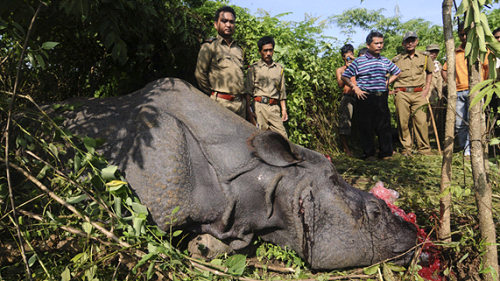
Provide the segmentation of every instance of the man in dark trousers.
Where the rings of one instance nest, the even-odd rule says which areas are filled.
[[[378,157],[381,159],[389,159],[393,155],[391,131],[390,114],[388,106],[388,85],[394,82],[399,76],[401,71],[396,65],[386,58],[380,55],[380,53],[384,45],[384,36],[379,32],[373,31],[366,37],[366,42],[368,49],[368,53],[364,56],[356,58],[349,66],[342,75],[342,80],[345,84],[353,89],[358,99],[357,104],[359,120],[360,135],[362,136],[361,142],[365,157],[367,161],[375,161],[374,132],[378,135],[379,149]],[[356,76],[356,84],[352,83],[349,78]],[[388,73],[390,75],[387,80]]]

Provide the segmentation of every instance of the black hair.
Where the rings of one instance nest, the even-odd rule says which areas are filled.
[[[368,52],[368,48],[366,47],[361,48],[358,52],[358,57],[359,57],[366,54]]]
[[[350,51],[350,52],[354,53],[354,47],[350,44],[346,44],[340,49],[341,53],[342,56]]]
[[[366,44],[368,45],[372,43],[373,42],[373,38],[375,37],[380,38],[384,38],[383,34],[377,31],[371,31],[366,38]]]
[[[464,31],[464,23],[462,22],[461,21],[458,25],[458,32],[463,31]]]
[[[260,38],[257,43],[259,51],[262,51],[263,46],[268,44],[272,44],[274,50],[275,44],[275,40],[270,36],[265,36],[261,38]]]
[[[224,6],[220,8],[215,12],[214,21],[217,22],[219,18],[220,13],[223,12],[228,12],[232,13],[235,19],[236,19],[236,14],[233,8],[229,6]]]
[[[500,31],[500,27],[496,28],[495,30],[493,30],[492,34],[494,35],[496,33]]]

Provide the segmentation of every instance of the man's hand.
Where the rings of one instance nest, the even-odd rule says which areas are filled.
[[[246,117],[247,121],[254,125],[255,126],[257,126],[256,119],[256,115],[252,110],[250,106],[247,106],[246,113]]]
[[[364,100],[367,96],[368,94],[364,91],[361,90],[358,86],[354,86],[354,88],[353,89],[356,95],[359,100]]]
[[[426,99],[427,96],[429,92],[429,91],[428,87],[427,89],[423,89],[423,91],[421,93],[423,98]]]
[[[282,121],[284,122],[288,120],[288,116],[286,108],[283,108],[282,111]]]

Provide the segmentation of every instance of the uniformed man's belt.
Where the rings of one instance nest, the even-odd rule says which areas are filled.
[[[216,98],[221,98],[230,101],[237,101],[241,100],[241,96],[239,95],[233,95],[225,93],[223,93],[214,91],[213,90],[212,95],[216,95]]]
[[[419,92],[423,91],[423,87],[398,87],[400,88],[395,88],[396,91],[408,92],[410,93],[415,92]]]
[[[254,98],[254,100],[261,103],[273,105],[277,105],[279,100],[270,98],[263,96],[258,96]]]

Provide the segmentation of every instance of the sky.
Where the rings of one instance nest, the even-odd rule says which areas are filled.
[[[279,18],[285,21],[303,21],[305,18],[305,14],[315,17],[320,17],[320,20],[324,20],[333,15],[339,15],[345,10],[352,8],[365,8],[371,10],[386,9],[382,14],[386,17],[392,17],[396,15],[396,6],[404,22],[416,18],[421,18],[437,25],[442,26],[442,0],[364,0],[362,3],[361,0],[289,0],[283,1],[261,0],[230,0],[230,4],[250,9],[250,14],[256,14],[260,8],[267,12],[272,16],[290,12],[291,14]],[[324,35],[335,37],[341,42],[345,42],[347,36],[341,33],[338,27],[334,26],[324,31]],[[355,46],[364,43],[367,33],[360,30],[353,36]],[[495,4],[493,8],[500,8],[500,4]],[[458,6],[462,1],[456,0]]]

